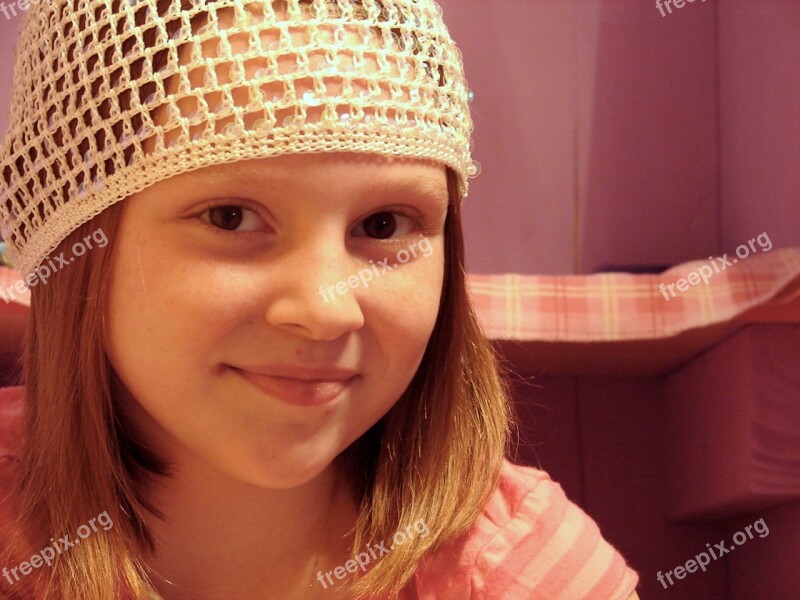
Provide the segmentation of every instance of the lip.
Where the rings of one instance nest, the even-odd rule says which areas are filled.
[[[358,375],[356,371],[329,367],[319,368],[299,367],[288,365],[270,365],[266,366],[231,367],[232,370],[263,392],[287,404],[298,406],[320,406],[328,404],[340,397],[351,385]]]

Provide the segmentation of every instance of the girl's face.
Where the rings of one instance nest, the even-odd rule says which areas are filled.
[[[200,460],[240,480],[264,487],[289,488],[305,483],[323,471],[335,457],[376,423],[397,401],[415,374],[435,323],[443,280],[443,233],[448,201],[445,167],[431,162],[344,153],[284,156],[208,167],[160,182],[126,200],[115,245],[106,319],[108,357],[125,388],[122,400],[149,442],[170,461]]]

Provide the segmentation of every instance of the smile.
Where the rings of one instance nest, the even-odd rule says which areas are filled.
[[[308,380],[259,374],[237,368],[231,367],[232,371],[266,394],[284,403],[296,406],[314,407],[329,404],[341,396],[358,376],[353,376],[348,379],[326,380]]]

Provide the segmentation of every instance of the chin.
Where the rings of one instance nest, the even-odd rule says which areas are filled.
[[[311,482],[324,472],[327,466],[314,470],[301,473],[291,468],[286,471],[277,472],[263,473],[256,480],[250,479],[249,483],[265,489],[288,490],[301,487]]]
[[[306,452],[305,456],[282,456],[279,460],[274,458],[266,460],[262,457],[255,456],[248,460],[237,461],[234,473],[229,471],[230,476],[259,487],[273,489],[291,489],[303,486],[317,478],[333,465],[336,454],[331,454],[328,458],[321,457],[317,460],[310,458]],[[242,466],[246,464],[252,465],[247,471],[243,471]]]

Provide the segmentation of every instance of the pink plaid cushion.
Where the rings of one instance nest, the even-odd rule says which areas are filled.
[[[757,307],[786,305],[800,300],[800,249],[784,249],[756,255],[720,270],[707,277],[707,284],[698,276],[696,285],[684,284],[685,292],[674,286],[677,281],[709,265],[709,261],[697,261],[681,264],[657,275],[614,273],[554,276],[509,274],[503,275],[471,275],[469,279],[471,291],[483,330],[489,338],[524,341],[579,342],[641,340],[667,338],[686,331],[732,320]]]

